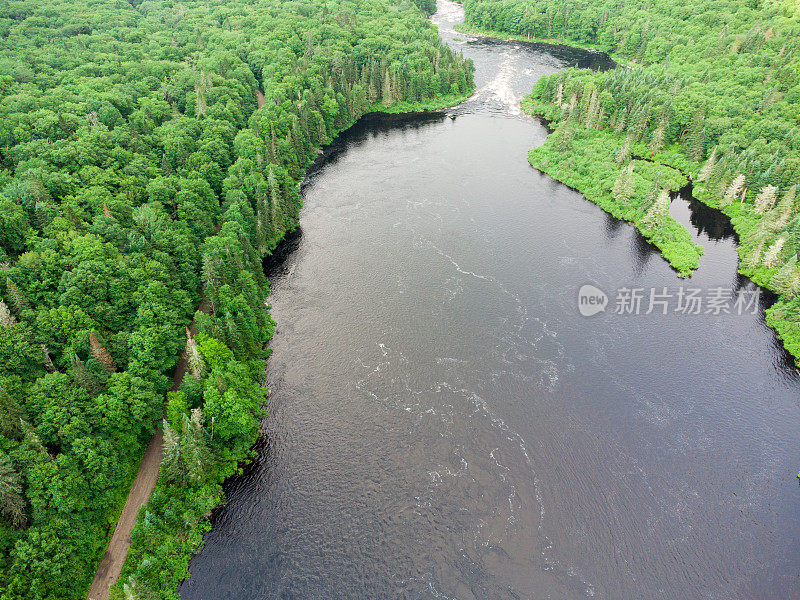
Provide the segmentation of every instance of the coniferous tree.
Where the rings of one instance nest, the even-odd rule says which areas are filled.
[[[631,151],[632,139],[630,135],[627,135],[624,141],[617,154],[615,159],[617,163],[624,163],[630,160],[631,156]]]
[[[202,264],[202,276],[204,287],[204,297],[208,300],[211,305],[212,312],[216,314],[217,308],[217,294],[221,283],[220,278],[220,262],[218,258],[207,253],[203,255]]]
[[[627,109],[623,107],[621,114],[617,117],[616,124],[614,128],[615,133],[620,133],[624,131],[627,125]]]
[[[47,371],[52,373],[56,371],[56,368],[52,360],[49,350],[45,344],[41,344],[42,358],[43,363]]]
[[[27,523],[27,518],[25,512],[25,500],[22,494],[22,480],[20,476],[14,469],[8,456],[5,452],[0,451],[0,514],[11,523],[13,527],[22,527]]]
[[[770,212],[770,216],[774,216],[774,221],[770,222],[774,231],[779,231],[789,223],[794,213],[794,203],[796,192],[796,186],[793,185],[785,192],[775,208]]]
[[[786,241],[786,237],[780,237],[764,254],[762,262],[766,267],[773,268],[778,265],[778,259],[784,247]]]
[[[116,363],[112,357],[99,340],[97,336],[94,332],[90,332],[89,337],[91,348],[92,356],[105,367],[109,371],[114,372],[118,369]]]
[[[180,435],[174,430],[165,418],[162,425],[163,429],[163,447],[162,472],[168,481],[172,481],[181,482],[184,477],[184,470],[181,457],[181,450]]]
[[[630,202],[635,190],[635,185],[633,177],[634,167],[634,163],[632,160],[620,173],[616,180],[612,190],[613,197],[621,204],[626,205]]]
[[[764,252],[764,248],[766,244],[766,239],[762,237],[761,239],[757,241],[755,245],[745,256],[743,261],[746,267],[753,269],[761,266]]]
[[[202,480],[210,457],[209,449],[205,437],[205,431],[203,425],[203,415],[201,409],[196,408],[191,411],[191,417],[185,415],[184,422],[184,428],[182,434],[182,452],[186,466],[187,479],[196,483]]]
[[[9,277],[7,277],[6,282],[9,299],[16,310],[20,313],[28,308],[28,304],[25,295],[16,283]]]
[[[585,128],[595,128],[598,124],[600,113],[600,107],[599,105],[597,89],[593,88],[586,106],[586,113],[584,121]]]
[[[646,214],[649,212],[658,199],[662,191],[661,180],[661,172],[659,172],[654,180],[648,193],[639,205],[639,209]]]
[[[628,131],[634,142],[638,142],[642,139],[650,121],[651,113],[651,108],[649,104],[638,110]]]
[[[711,176],[715,168],[717,161],[717,148],[715,147],[707,160],[704,165],[701,169],[697,179],[700,182],[708,180]]]
[[[83,388],[94,396],[98,395],[104,391],[104,387],[103,383],[98,377],[91,373],[77,354],[73,354],[71,358],[71,369],[70,374],[75,384]]]
[[[733,158],[732,153],[722,155],[715,163],[708,178],[709,186],[712,190],[713,189],[720,195],[724,194],[729,183],[727,177],[728,169],[732,162]]]
[[[277,143],[277,139],[274,126],[270,123],[270,146],[269,144],[270,153],[268,162],[273,164],[277,164],[278,160]]]
[[[203,359],[198,350],[197,344],[188,328],[186,328],[186,343],[185,352],[190,372],[190,373],[194,379],[199,380],[205,376],[205,364]]]
[[[654,131],[651,141],[649,146],[651,153],[656,154],[664,148],[665,141],[666,125],[663,119]]]
[[[578,101],[577,94],[573,93],[570,99],[568,110],[568,118],[571,119],[575,118],[576,114],[576,110],[578,105]]]
[[[7,305],[0,299],[0,326],[4,327],[8,327],[12,326],[16,323],[16,319],[13,314],[9,310]]]
[[[798,265],[798,256],[795,254],[783,265],[769,281],[771,287],[781,294],[794,297],[800,293],[800,268]]]
[[[568,121],[559,126],[559,127],[554,134],[554,146],[561,152],[566,152],[570,149],[575,133],[575,129],[571,122]]]
[[[269,215],[271,225],[274,233],[281,231],[283,227],[283,212],[281,209],[281,191],[278,182],[275,168],[271,167],[268,170],[268,175],[267,180],[268,184],[270,204]]]
[[[720,207],[727,207],[736,199],[744,188],[745,180],[745,175],[740,174],[733,180],[727,188],[723,197],[720,201]]]
[[[702,160],[705,154],[705,132],[704,128],[705,118],[705,109],[700,109],[695,114],[687,137],[688,151],[690,157],[697,161]]]
[[[666,189],[661,189],[653,203],[648,210],[643,219],[644,225],[652,229],[655,229],[661,226],[669,214],[669,210],[670,200],[669,193]]]
[[[759,193],[755,199],[754,208],[754,212],[758,214],[764,214],[773,208],[777,195],[777,187],[770,185],[766,185]]]
[[[387,106],[393,104],[392,92],[392,88],[389,69],[387,68],[384,75],[383,79],[381,97],[383,103]]]

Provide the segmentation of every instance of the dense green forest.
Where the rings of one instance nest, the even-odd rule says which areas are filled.
[[[472,91],[472,64],[445,47],[425,17],[435,3],[385,0],[210,1],[180,0],[9,0],[0,4],[0,397],[0,597],[4,599],[74,599],[84,597],[150,435],[164,419],[164,458],[158,485],[134,532],[133,546],[116,594],[128,598],[171,598],[208,526],[207,512],[222,501],[221,481],[236,471],[258,435],[266,392],[261,383],[273,324],[264,303],[269,290],[261,262],[296,224],[301,202],[297,184],[321,147],[366,112],[428,109],[457,103]],[[190,368],[178,391],[169,392],[172,373],[183,351]],[[186,330],[196,311],[194,335]]]
[[[551,121],[556,130],[545,145],[530,152],[530,163],[577,189],[615,215],[633,222],[662,252],[679,272],[687,276],[696,267],[702,250],[694,245],[688,232],[668,215],[669,192],[691,179],[695,197],[729,215],[740,239],[740,271],[780,295],[780,301],[768,311],[767,318],[794,357],[800,357],[800,213],[797,186],[800,181],[800,5],[784,0],[582,0],[574,3],[549,0],[465,0],[466,30],[493,32],[518,39],[561,42],[605,51],[621,63],[620,68],[603,73],[572,69],[540,79],[525,104],[526,109]]]

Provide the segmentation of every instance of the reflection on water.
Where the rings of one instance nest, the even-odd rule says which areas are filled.
[[[688,202],[691,215],[690,222],[698,233],[706,236],[712,240],[719,240],[731,238],[735,238],[735,233],[729,219],[728,219],[717,210],[709,207],[694,198],[690,198]]]
[[[689,184],[674,194],[670,210],[673,217],[691,231],[696,242],[702,245],[705,240],[716,241],[732,239],[735,243],[739,243],[729,218],[718,210],[707,206],[692,196],[692,186]]]
[[[279,326],[268,367],[270,412],[254,466],[225,486],[230,502],[214,515],[214,527],[180,591],[184,599],[332,598],[487,599],[544,598],[789,598],[799,596],[796,465],[800,464],[800,413],[797,378],[760,314],[716,318],[710,315],[578,315],[575,294],[587,282],[611,293],[621,287],[737,286],[735,241],[715,215],[690,202],[674,200],[670,211],[689,226],[706,250],[700,269],[689,282],[680,279],[634,230],[526,164],[527,149],[544,141],[546,129],[511,106],[540,75],[565,67],[568,59],[522,44],[490,43],[451,33],[461,8],[443,0],[437,20],[444,37],[475,61],[478,94],[461,108],[424,118],[365,118],[332,145],[304,184],[303,228],[268,266],[273,285],[272,310]]]

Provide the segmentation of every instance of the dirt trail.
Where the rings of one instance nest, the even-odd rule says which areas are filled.
[[[87,600],[107,600],[109,596],[109,587],[117,581],[130,548],[132,530],[136,522],[139,510],[150,498],[157,481],[162,455],[163,432],[160,425],[147,445],[143,458],[110,542],[96,572],[94,579],[87,595]]]
[[[109,587],[116,583],[120,575],[131,544],[131,533],[136,523],[140,508],[148,502],[156,485],[163,453],[163,431],[160,424],[149,441],[136,475],[108,546],[99,564],[93,581],[87,594],[87,600],[109,600]],[[172,380],[173,384],[171,390],[178,389],[188,368],[188,356],[183,352],[175,369]],[[203,300],[197,310],[207,313],[210,311],[210,306]],[[193,334],[197,332],[194,319],[188,328]]]

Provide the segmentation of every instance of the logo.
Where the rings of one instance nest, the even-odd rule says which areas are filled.
[[[579,289],[578,296],[578,307],[579,311],[582,316],[589,317],[604,311],[608,303],[608,296],[604,291],[590,284],[586,284]]]

